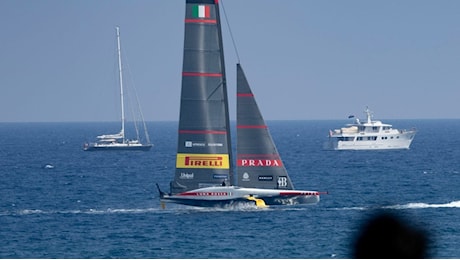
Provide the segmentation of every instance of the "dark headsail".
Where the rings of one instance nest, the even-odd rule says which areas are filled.
[[[242,68],[240,64],[237,64],[237,162],[238,186],[243,187],[274,189],[292,189],[294,188],[281,159],[265,122],[261,114]]]
[[[181,99],[175,179],[171,182],[171,193],[174,194],[194,189],[223,183],[225,181],[232,184],[231,173],[231,146],[227,92],[218,1],[214,0],[186,0],[185,30]]]

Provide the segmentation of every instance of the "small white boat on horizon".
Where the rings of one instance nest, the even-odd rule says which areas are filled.
[[[362,123],[357,117],[354,124],[348,124],[342,128],[329,131],[329,140],[325,143],[324,148],[328,150],[378,150],[401,149],[409,149],[411,143],[416,133],[415,127],[409,130],[402,129],[394,129],[391,124],[385,124],[380,121],[376,121],[372,120],[372,114],[367,106],[365,112],[367,116],[367,122]],[[354,116],[350,116],[351,119]]]

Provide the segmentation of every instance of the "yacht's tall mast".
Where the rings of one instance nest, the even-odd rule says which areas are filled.
[[[125,122],[124,107],[124,103],[123,84],[122,72],[121,55],[120,38],[119,27],[116,27],[117,39],[117,44],[118,62],[119,78],[120,88],[121,108],[121,115],[122,127],[121,132],[123,140],[123,143],[125,143]]]

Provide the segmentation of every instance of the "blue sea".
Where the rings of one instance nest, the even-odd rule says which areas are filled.
[[[156,182],[166,191],[174,172],[177,137],[177,122],[148,122],[149,132],[154,146],[151,151],[87,152],[82,150],[83,143],[94,139],[99,134],[119,131],[118,123],[0,123],[0,258],[351,258],[354,239],[365,219],[379,211],[391,212],[424,229],[429,236],[429,258],[460,258],[460,222],[460,120],[383,120],[399,128],[417,128],[418,132],[409,150],[387,151],[326,151],[322,149],[330,129],[341,127],[347,120],[325,120],[321,121],[268,121],[273,138],[297,189],[327,191],[318,205],[278,207],[263,209],[247,207],[224,209],[204,209],[167,204],[165,210],[160,207]]]

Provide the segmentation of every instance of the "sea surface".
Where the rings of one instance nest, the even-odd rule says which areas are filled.
[[[398,215],[426,231],[430,239],[429,258],[460,258],[460,120],[381,120],[398,128],[417,128],[418,132],[409,150],[387,151],[326,151],[322,149],[329,130],[349,122],[345,120],[326,120],[321,121],[271,121],[267,122],[284,162],[297,189],[327,191],[318,205],[278,207],[265,209],[246,207],[223,209],[204,209],[167,204],[165,210],[160,207],[156,182],[166,191],[174,172],[177,137],[177,122],[148,122],[149,132],[154,146],[150,152],[108,152],[86,152],[82,150],[83,143],[94,139],[99,134],[116,132],[120,129],[117,123],[0,123],[0,258],[350,258],[355,237],[364,221],[377,212],[383,211]]]

